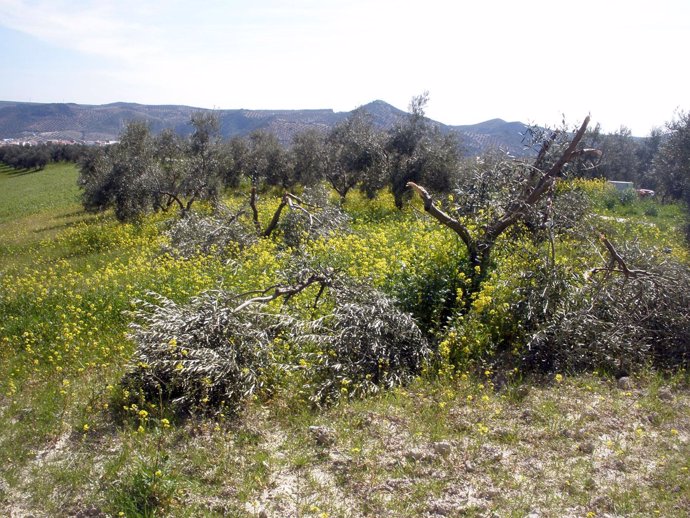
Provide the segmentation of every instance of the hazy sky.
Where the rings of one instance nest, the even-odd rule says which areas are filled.
[[[672,118],[676,109],[690,110],[690,0],[580,0],[574,3],[556,0],[290,0],[151,0],[0,0],[0,100],[99,104],[120,101],[154,104],[181,104],[210,108],[330,108],[344,112],[379,98],[405,110],[411,97],[428,89],[430,96],[427,115],[446,124],[470,124],[493,118],[556,125],[563,115],[575,125],[588,113],[609,132],[624,124],[641,136]]]

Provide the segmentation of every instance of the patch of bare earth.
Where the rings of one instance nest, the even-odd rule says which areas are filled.
[[[690,516],[690,391],[685,383],[662,382],[657,379],[620,381],[584,375],[540,385],[524,385],[495,392],[487,381],[462,380],[436,385],[425,383],[294,419],[257,403],[238,423],[221,429],[212,423],[169,431],[160,454],[167,459],[162,468],[176,485],[175,496],[166,512],[169,516],[326,517],[496,516],[547,517]],[[37,453],[25,469],[26,478],[83,462],[87,474],[74,481],[93,480],[105,488],[104,465],[118,455],[118,438],[105,434],[85,442],[81,437],[62,435]],[[107,494],[98,494],[99,486],[87,488],[54,487],[53,506],[64,510],[64,516],[88,516],[108,507]],[[3,486],[2,513],[12,517],[45,516],[28,481],[16,487]]]
[[[690,515],[690,485],[686,482],[690,450],[690,396],[686,387],[656,388],[651,385],[622,385],[613,380],[585,378],[528,389],[517,400],[508,393],[496,394],[467,386],[457,388],[454,399],[442,406],[434,393],[410,391],[393,403],[383,400],[325,414],[322,419],[331,437],[325,440],[322,433],[312,433],[313,463],[296,471],[287,463],[275,474],[274,483],[257,497],[259,509],[268,516],[302,516],[311,506],[332,516],[591,516],[617,516]]]

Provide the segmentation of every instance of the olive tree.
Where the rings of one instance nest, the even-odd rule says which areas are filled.
[[[155,138],[155,157],[158,161],[160,166],[148,180],[148,188],[152,190],[155,207],[166,211],[177,199],[179,204],[179,194],[186,177],[188,165],[187,154],[187,144],[184,139],[172,130],[166,129]]]
[[[222,178],[223,184],[227,187],[237,187],[248,169],[249,149],[247,141],[243,137],[236,136],[223,144],[223,161],[224,165]]]
[[[190,122],[194,129],[188,145],[188,156],[189,166],[180,190],[181,194],[186,197],[186,204],[183,210],[188,211],[195,200],[200,199],[215,201],[218,196],[222,181],[221,144],[219,116],[210,112],[199,112],[192,115]]]
[[[242,158],[243,175],[250,179],[253,188],[259,188],[262,184],[288,186],[293,183],[291,178],[287,151],[283,147],[274,134],[264,130],[255,130],[249,136],[246,143],[246,150]]]
[[[600,149],[602,153],[601,158],[597,165],[597,169],[601,175],[610,180],[636,181],[639,176],[638,144],[632,136],[630,129],[622,125],[615,133],[603,136]]]
[[[324,178],[328,158],[327,155],[326,132],[315,129],[308,129],[295,135],[290,151],[292,156],[293,177],[295,181],[305,186],[312,186]]]
[[[640,143],[636,152],[639,170],[637,180],[641,188],[658,190],[660,184],[654,169],[654,160],[660,148],[663,138],[663,133],[660,128],[656,127],[651,129],[649,134]]]
[[[403,196],[407,189],[407,182],[420,182],[423,169],[418,156],[420,145],[427,130],[427,124],[424,109],[428,101],[428,92],[413,98],[409,106],[409,114],[405,121],[397,125],[390,133],[386,148],[390,156],[390,186],[395,199],[395,203],[398,208],[402,208],[403,202]]]
[[[402,209],[404,196],[409,192],[407,186],[408,182],[421,182],[433,190],[440,192],[450,192],[454,175],[457,171],[462,156],[460,143],[456,134],[452,133],[443,134],[438,128],[431,125],[425,116],[425,107],[428,101],[428,91],[413,98],[410,103],[408,116],[390,131],[386,147],[390,165],[389,172],[389,183],[397,207]]]
[[[362,182],[366,182],[366,193],[372,193],[385,184],[386,157],[382,133],[374,127],[371,116],[360,107],[345,120],[334,127],[327,137],[328,155],[325,177],[332,187],[344,201],[348,192]]]
[[[656,175],[662,187],[664,195],[673,199],[690,201],[690,112],[680,112],[675,119],[667,123],[667,136],[660,146],[653,163]]]
[[[118,220],[131,220],[152,211],[165,210],[176,203],[182,216],[186,215],[195,201],[202,199],[213,200],[217,198],[222,181],[222,174],[218,118],[212,113],[197,113],[190,118],[194,131],[187,142],[171,131],[163,131],[158,137],[154,137],[146,123],[137,120],[128,123],[121,135],[119,144],[111,148],[99,150],[88,155],[81,161],[79,183],[83,190],[82,199],[86,210],[104,210],[113,206]]]
[[[117,218],[122,221],[136,218],[153,209],[155,204],[149,184],[150,179],[160,175],[159,162],[156,157],[154,139],[147,124],[139,120],[128,123],[121,135],[119,144],[108,149],[100,149],[84,158],[80,165],[79,183],[82,188],[82,200],[86,210],[99,211],[113,207]]]

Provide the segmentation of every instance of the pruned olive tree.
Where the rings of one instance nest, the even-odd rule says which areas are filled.
[[[361,396],[410,381],[432,357],[432,349],[412,318],[400,310],[382,293],[369,287],[357,285],[330,269],[301,268],[287,282],[248,293],[221,291],[207,292],[184,304],[179,304],[159,295],[150,294],[149,301],[139,301],[134,312],[131,337],[138,345],[122,383],[134,394],[140,393],[148,400],[162,401],[183,412],[195,411],[239,413],[250,396],[270,389],[281,380],[271,372],[299,372],[309,399],[316,405],[333,402],[342,397]],[[298,297],[313,297],[314,308],[328,296],[334,309],[322,318],[311,319],[290,310],[289,300]],[[278,345],[286,340],[299,347],[286,354]],[[284,301],[280,311],[268,311],[268,304],[276,300]]]
[[[222,257],[239,249],[243,249],[261,238],[268,238],[276,232],[280,235],[280,244],[298,251],[305,242],[337,232],[341,234],[349,231],[349,218],[339,205],[330,201],[327,190],[323,185],[317,185],[305,189],[301,197],[289,192],[284,193],[278,205],[267,218],[260,217],[255,188],[249,198],[249,210],[242,208],[234,213],[221,203],[216,206],[213,214],[209,215],[192,214],[171,222],[166,233],[170,242],[163,247],[165,251],[174,255],[190,257],[200,253],[207,254],[216,254]],[[242,217],[251,211],[251,221]]]
[[[526,365],[544,371],[575,371],[596,368],[622,375],[642,366],[654,366],[664,368],[687,367],[690,363],[690,293],[687,288],[690,283],[690,267],[670,257],[659,258],[656,251],[644,249],[634,242],[617,247],[603,234],[600,238],[605,263],[587,272],[587,282],[571,283],[566,296],[551,298],[552,308],[541,317],[541,321],[527,338],[523,360]]]
[[[509,229],[521,221],[544,200],[553,193],[554,183],[566,173],[568,165],[592,151],[578,147],[590,122],[587,116],[579,129],[573,134],[563,131],[552,131],[542,142],[535,160],[531,164],[524,161],[501,162],[487,180],[496,184],[484,182],[487,189],[469,196],[464,194],[473,189],[477,179],[469,175],[456,194],[454,206],[444,210],[425,187],[411,181],[407,181],[407,186],[417,193],[423,202],[424,210],[441,224],[452,230],[466,247],[473,292],[477,291],[490,269],[493,250],[500,236]],[[452,209],[456,216],[450,214]]]

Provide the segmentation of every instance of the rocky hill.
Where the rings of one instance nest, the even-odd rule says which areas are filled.
[[[145,105],[130,103],[115,103],[103,105],[85,105],[69,103],[33,103],[0,101],[0,139],[17,139],[97,141],[116,140],[127,121],[134,119],[147,121],[155,133],[169,127],[184,135],[192,130],[189,122],[191,114],[202,109],[188,106],[170,105]],[[312,110],[259,110],[234,109],[230,110],[215,110],[219,115],[223,136],[227,138],[239,135],[245,135],[256,129],[264,129],[275,133],[282,142],[289,143],[295,134],[307,128],[319,128],[328,129],[348,116],[349,112],[336,112],[330,109]],[[498,147],[514,154],[524,153],[521,134],[526,126],[522,123],[494,119],[479,124],[458,126],[450,126],[432,120],[442,131],[457,132],[461,137],[464,147],[468,154],[477,154],[490,147]],[[406,113],[383,101],[377,100],[363,106],[373,117],[375,124],[385,130],[395,125]]]

